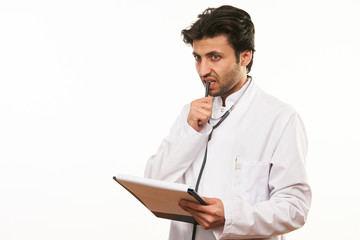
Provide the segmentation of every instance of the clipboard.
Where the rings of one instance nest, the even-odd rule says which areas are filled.
[[[196,220],[187,212],[177,205],[181,199],[184,199],[197,202],[203,205],[208,205],[192,188],[184,184],[174,183],[154,179],[138,177],[120,174],[112,178],[129,192],[137,199],[157,217],[162,218],[191,223],[196,223]]]

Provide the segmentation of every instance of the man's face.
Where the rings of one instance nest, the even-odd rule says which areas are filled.
[[[239,90],[246,81],[246,66],[241,65],[241,53],[239,63],[237,63],[234,50],[228,42],[227,36],[221,35],[211,38],[204,38],[200,40],[193,40],[193,54],[195,58],[197,71],[204,85],[210,80],[209,92],[211,96],[221,96],[224,101],[226,97]]]

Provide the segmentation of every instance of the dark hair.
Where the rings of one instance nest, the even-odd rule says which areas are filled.
[[[182,30],[183,40],[186,43],[192,45],[194,40],[200,40],[204,38],[212,38],[223,34],[227,36],[229,44],[233,47],[237,61],[239,61],[239,56],[242,51],[247,50],[251,50],[254,55],[255,50],[254,41],[255,30],[249,14],[243,10],[231,6],[225,5],[218,8],[208,8],[203,13],[198,15],[198,20],[189,27],[191,28]],[[247,67],[247,72],[250,72],[253,61],[253,56]]]

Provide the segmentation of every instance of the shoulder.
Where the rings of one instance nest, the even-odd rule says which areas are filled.
[[[291,119],[300,118],[295,108],[289,104],[284,102],[276,97],[269,94],[264,91],[258,86],[254,83],[254,89],[255,95],[248,112],[252,117],[254,121],[263,124],[271,124],[273,127],[278,126],[285,127]]]

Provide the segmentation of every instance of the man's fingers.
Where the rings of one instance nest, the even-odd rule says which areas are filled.
[[[203,98],[195,100],[191,103],[190,110],[187,120],[190,126],[194,128],[197,131],[199,131],[205,126],[206,122],[210,119],[212,112],[212,101],[213,97],[205,97],[207,98]]]
[[[185,200],[181,200],[179,203],[179,206],[183,208],[185,211],[185,207],[186,209],[190,209],[192,211],[204,212],[204,208],[203,207],[207,205],[202,205],[198,203],[190,201]]]
[[[203,101],[205,102],[199,101],[195,101],[191,103],[191,108],[192,110],[195,109],[198,111],[203,113],[206,114],[210,113],[211,116],[212,105],[212,101],[208,102],[210,101]]]
[[[187,207],[183,207],[184,210],[188,212],[194,217],[198,224],[202,226],[205,230],[209,229],[215,226],[214,224],[218,222],[215,222],[213,217],[207,213],[195,210],[191,208]]]
[[[200,111],[194,110],[193,109],[193,113],[189,116],[194,118],[192,120],[196,122],[200,125],[201,125],[205,124],[208,120],[210,118],[208,114]]]
[[[224,208],[221,200],[216,198],[204,198],[204,200],[209,204],[207,205],[202,205],[198,203],[186,200],[182,200],[179,202],[179,206],[183,208],[185,211],[189,212],[204,229],[209,229],[217,226],[221,226],[223,225],[225,221],[224,214]]]
[[[200,204],[191,201],[185,200],[180,200],[179,202],[179,206],[183,208],[189,208],[193,209],[197,207],[197,205],[198,205]]]

